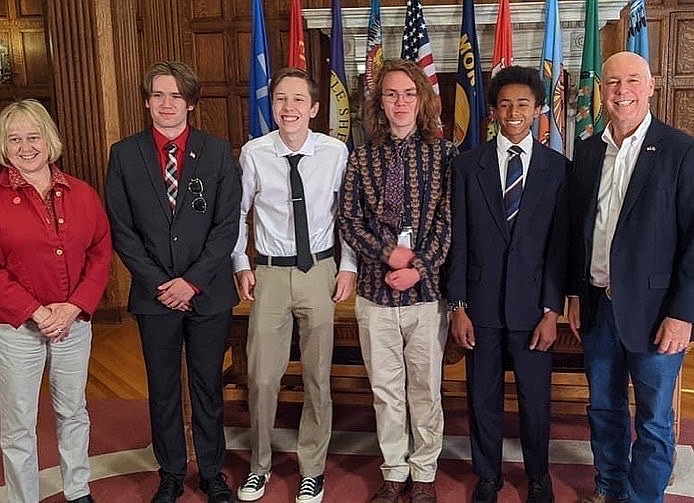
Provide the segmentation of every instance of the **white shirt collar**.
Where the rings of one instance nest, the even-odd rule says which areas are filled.
[[[630,145],[637,142],[642,143],[645,136],[652,121],[652,115],[649,111],[644,119],[634,132],[633,134],[623,140],[622,145],[626,144]],[[607,124],[607,125],[601,136],[602,140],[609,145],[614,146],[618,151],[619,149],[614,140],[611,130],[611,122]]]
[[[278,157],[287,156],[293,154],[301,154],[306,156],[310,156],[314,155],[316,140],[316,135],[309,128],[307,137],[304,143],[300,149],[296,151],[292,151],[283,141],[278,131],[275,137],[274,142],[275,149]]]
[[[499,132],[497,136],[497,147],[500,152],[506,153],[511,146],[516,144],[513,143],[500,132]],[[524,154],[529,155],[532,153],[533,141],[533,135],[529,132],[524,139],[520,141],[517,145],[522,148]]]

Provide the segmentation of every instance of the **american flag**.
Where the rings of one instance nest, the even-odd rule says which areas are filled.
[[[420,0],[408,0],[406,14],[402,43],[401,58],[413,61],[424,71],[437,95],[439,94],[439,88],[432,51],[426,27],[422,6]]]

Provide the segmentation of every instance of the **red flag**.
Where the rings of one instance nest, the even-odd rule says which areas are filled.
[[[303,31],[302,13],[300,0],[292,0],[290,15],[289,48],[289,57],[288,66],[295,67],[305,70],[307,69]]]
[[[513,51],[512,32],[509,0],[499,0],[495,37],[491,75],[493,77],[503,68],[508,67],[513,65]],[[494,115],[491,105],[488,110],[487,125],[487,141],[495,138],[499,131],[499,127]]]
[[[500,0],[498,10],[492,66],[492,77],[501,69],[513,65],[513,50],[512,33],[509,0]]]

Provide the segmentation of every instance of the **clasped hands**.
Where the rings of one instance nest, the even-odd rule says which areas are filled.
[[[41,306],[32,314],[32,318],[36,323],[42,335],[46,337],[52,343],[57,343],[62,341],[68,337],[71,326],[81,311],[79,307],[67,302],[61,303],[53,303]]]
[[[196,292],[190,284],[183,278],[179,277],[170,280],[158,286],[157,288],[159,292],[157,297],[160,302],[169,309],[183,311],[189,311],[192,309],[190,301]]]
[[[414,252],[410,249],[402,246],[396,246],[393,250],[388,258],[387,263],[391,269],[385,276],[385,282],[390,288],[400,291],[405,291],[413,287],[420,279],[419,272],[414,268],[410,266],[412,261],[415,256]]]

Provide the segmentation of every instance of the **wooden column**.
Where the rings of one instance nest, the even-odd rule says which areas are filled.
[[[118,135],[118,108],[108,96],[118,94],[109,88],[109,94],[105,93],[104,82],[115,82],[113,67],[113,41],[110,29],[110,10],[103,1],[77,0],[47,0],[45,15],[54,87],[54,105],[58,125],[64,140],[62,164],[65,171],[91,184],[103,197],[107,158],[108,138]],[[99,310],[109,318],[118,318],[119,291],[116,273],[112,270],[112,277]],[[104,50],[107,45],[111,47],[107,55]]]

